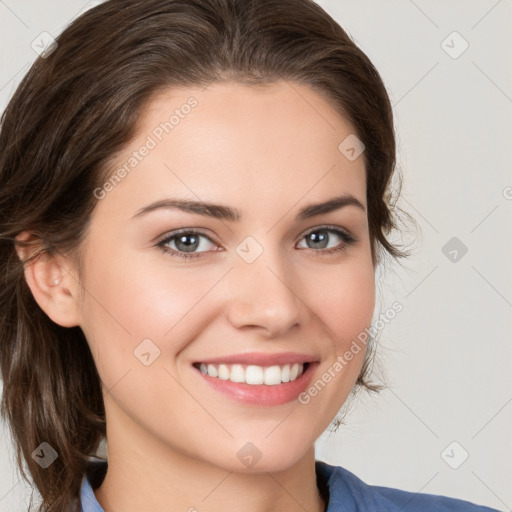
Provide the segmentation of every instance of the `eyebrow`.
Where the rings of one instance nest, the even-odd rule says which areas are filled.
[[[156,210],[165,209],[176,209],[187,212],[229,221],[238,222],[242,216],[238,210],[222,205],[185,199],[176,199],[169,198],[156,201],[140,209],[130,219],[138,218]],[[355,197],[349,194],[346,194],[321,203],[311,204],[301,209],[296,216],[296,220],[302,221],[321,214],[326,214],[344,207],[350,206],[354,206],[366,212],[364,205]]]

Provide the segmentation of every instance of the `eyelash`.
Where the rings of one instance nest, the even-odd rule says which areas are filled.
[[[215,243],[210,237],[201,231],[193,229],[184,229],[173,233],[171,236],[167,236],[155,245],[158,247],[166,254],[186,260],[191,260],[201,258],[204,252],[196,253],[188,253],[169,249],[166,245],[181,235],[199,235],[203,236],[213,243]],[[322,231],[333,233],[341,238],[343,242],[338,246],[334,248],[317,250],[309,248],[307,249],[320,253],[323,255],[329,255],[344,251],[350,246],[358,242],[358,238],[338,228],[327,226],[322,226],[309,231],[301,237],[301,240],[314,233]]]

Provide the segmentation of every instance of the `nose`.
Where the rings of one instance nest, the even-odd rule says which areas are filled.
[[[310,314],[301,289],[299,277],[292,267],[276,257],[271,257],[268,250],[255,261],[249,264],[242,260],[236,262],[235,267],[230,274],[232,287],[227,305],[227,317],[230,323],[237,329],[248,328],[260,328],[268,338],[284,336],[290,329],[306,324]]]

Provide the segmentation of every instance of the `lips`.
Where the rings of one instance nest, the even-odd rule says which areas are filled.
[[[204,390],[211,389],[227,397],[237,403],[252,406],[264,407],[264,408],[282,405],[297,400],[298,396],[308,387],[320,362],[306,363],[304,371],[293,381],[278,383],[275,385],[265,385],[249,384],[245,382],[234,382],[230,380],[224,380],[204,374],[198,370],[194,370],[194,374],[209,387]]]
[[[194,366],[199,367],[200,363],[209,364],[230,364],[253,365],[264,367],[297,363],[303,364],[308,363],[312,363],[318,361],[317,357],[311,355],[292,352],[278,353],[273,354],[269,353],[258,353],[253,352],[247,353],[222,356],[202,360],[194,362]]]
[[[295,352],[265,353],[250,352],[240,354],[220,356],[202,360],[193,363],[194,373],[211,389],[224,395],[241,404],[263,407],[269,407],[281,405],[294,401],[308,386],[319,363],[319,357],[313,355]],[[264,375],[264,383],[260,384],[261,378],[251,384],[241,381],[242,373],[246,379],[248,369],[254,373],[257,370]],[[281,383],[277,382],[276,373],[276,367],[282,367],[286,366],[286,370],[281,369]],[[299,367],[303,370],[292,380],[292,367]],[[211,368],[215,374],[214,365],[218,367],[218,376],[210,376],[208,373]],[[233,366],[237,366],[235,380],[231,380],[232,376],[231,370]],[[230,376],[226,380],[226,368]],[[267,369],[272,375],[267,375]],[[205,367],[208,371],[204,373]],[[223,375],[220,374],[221,367]]]

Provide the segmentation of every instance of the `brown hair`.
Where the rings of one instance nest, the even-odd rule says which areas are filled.
[[[390,185],[395,165],[395,143],[392,110],[383,82],[371,62],[342,29],[320,6],[309,0],[110,0],[81,15],[57,39],[58,47],[45,58],[39,57],[21,82],[2,116],[0,141],[0,361],[4,388],[0,412],[10,427],[16,447],[17,464],[24,478],[23,458],[42,498],[41,511],[69,511],[78,509],[80,485],[88,464],[88,456],[95,454],[106,433],[105,414],[100,379],[85,337],[80,327],[64,328],[51,321],[34,300],[23,274],[24,267],[45,253],[65,252],[75,256],[80,277],[80,249],[96,200],[93,191],[102,184],[113,156],[127,145],[136,133],[138,120],[148,102],[160,91],[175,86],[201,86],[230,79],[246,85],[269,84],[281,79],[304,84],[319,92],[350,122],[365,146],[368,214],[373,263],[378,264],[383,249],[394,258],[408,256],[385,238],[397,226]],[[44,441],[58,453],[58,458],[44,470],[31,454]],[[380,389],[368,380],[372,360],[370,349],[356,385],[371,390]],[[16,256],[15,245],[33,247],[32,255],[23,262]],[[33,241],[24,243],[14,239],[23,230],[33,234]]]

